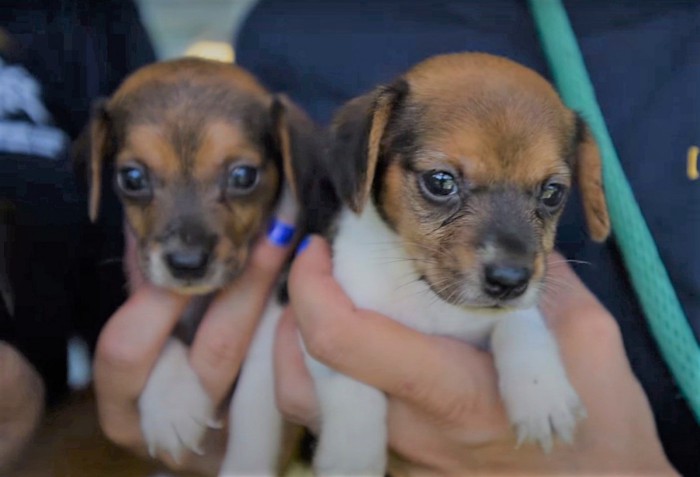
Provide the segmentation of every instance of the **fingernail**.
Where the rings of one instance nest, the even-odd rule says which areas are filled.
[[[297,247],[295,254],[298,255],[304,251],[307,248],[311,241],[311,236],[307,235],[299,244]]]
[[[295,230],[294,226],[285,223],[276,219],[272,219],[268,228],[267,233],[268,240],[279,247],[285,247],[290,244],[294,236]]]

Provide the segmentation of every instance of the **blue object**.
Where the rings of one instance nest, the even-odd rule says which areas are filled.
[[[268,240],[275,245],[281,247],[285,247],[289,245],[294,236],[295,232],[295,227],[273,218],[268,226],[267,233]]]
[[[295,252],[296,256],[300,254],[307,248],[311,241],[311,236],[306,236],[299,244]]]
[[[606,126],[576,40],[566,13],[560,0],[530,0],[531,9],[558,88],[565,102],[586,117],[601,150],[604,182],[613,233],[620,248],[625,264],[659,348],[677,382],[696,415],[700,419],[700,349],[687,320],[656,246],[624,173]]]

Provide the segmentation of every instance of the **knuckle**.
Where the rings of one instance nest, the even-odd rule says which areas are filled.
[[[201,351],[201,358],[204,364],[210,368],[217,369],[228,368],[233,364],[237,364],[241,359],[243,354],[240,345],[236,345],[237,340],[232,337],[230,333],[222,330],[218,333],[212,333],[203,344]]]
[[[99,421],[101,429],[106,438],[113,443],[121,447],[132,450],[135,450],[139,448],[142,441],[141,436],[139,431],[125,427],[124,425],[104,416],[105,415],[100,414]]]
[[[284,388],[279,390],[276,396],[276,403],[279,410],[284,417],[292,422],[302,423],[306,422],[307,418],[310,413],[310,410],[306,402],[300,398],[297,394],[291,391],[286,385]]]
[[[425,403],[429,403],[428,408],[429,413],[438,424],[453,426],[465,422],[470,416],[474,416],[476,411],[478,411],[477,399],[473,396],[456,395],[450,396],[441,395],[437,396],[431,390],[425,390]]]
[[[95,361],[96,365],[103,365],[115,370],[127,372],[139,368],[144,358],[141,351],[127,340],[107,339],[99,339],[95,353]]]
[[[618,346],[622,343],[622,335],[618,324],[612,316],[607,313],[598,312],[586,314],[585,319],[578,319],[570,320],[569,326],[572,327],[569,331],[573,333],[582,341],[593,344],[599,349],[609,349]]]
[[[261,279],[265,278],[272,279],[276,278],[284,262],[285,257],[275,250],[267,250],[268,253],[254,253],[251,259],[250,265],[253,275],[258,278]]]
[[[315,359],[331,366],[342,358],[343,353],[343,342],[340,330],[333,326],[324,325],[323,327],[313,326],[307,333],[304,340],[308,353]]]

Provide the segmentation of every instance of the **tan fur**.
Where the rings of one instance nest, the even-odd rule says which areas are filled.
[[[391,99],[388,94],[380,94],[375,102],[369,138],[369,142],[367,151],[368,157],[365,182],[360,194],[354,206],[356,211],[360,212],[369,195],[376,169],[380,146],[380,142],[385,131],[391,112]]]
[[[586,128],[583,139],[578,148],[577,178],[581,193],[588,228],[592,239],[598,242],[604,241],[610,233],[610,222],[602,184],[602,165],[598,147],[590,132]]]
[[[563,208],[539,218],[536,213],[538,195],[548,179],[570,188],[574,177],[578,179],[591,235],[594,240],[604,240],[610,230],[601,181],[600,157],[594,141],[585,127],[581,138],[575,114],[564,105],[551,85],[534,71],[506,59],[478,53],[465,53],[434,57],[421,63],[401,77],[407,84],[408,95],[396,104],[382,100],[380,88],[373,109],[368,110],[372,120],[366,162],[366,181],[351,208],[359,211],[369,195],[378,159],[385,161],[384,176],[379,178],[378,207],[382,215],[400,236],[416,267],[435,291],[448,301],[460,302],[459,290],[465,282],[479,288],[483,264],[495,257],[493,247],[486,245],[489,225],[502,223],[499,230],[534,246],[534,250],[516,259],[532,268],[532,282],[539,283],[545,275],[545,257],[553,249],[557,222]],[[419,186],[420,173],[433,170],[447,171],[456,176],[466,196],[462,211],[454,211],[452,218],[445,207],[429,202]],[[356,107],[349,105],[337,117],[335,127],[339,129]],[[400,143],[407,140],[417,143],[408,158]],[[511,252],[498,251],[498,259],[516,260]],[[509,218],[498,218],[504,212]]]
[[[135,164],[145,166],[157,191],[148,203],[122,197],[129,229],[136,235],[141,269],[148,278],[148,255],[161,250],[161,237],[182,215],[195,219],[218,240],[213,252],[215,260],[227,266],[229,280],[237,273],[246,261],[250,244],[260,231],[278,196],[284,172],[292,176],[291,138],[286,120],[275,124],[270,110],[274,99],[248,72],[229,64],[195,59],[182,59],[145,66],[129,77],[94,116],[91,123],[90,153],[90,218],[96,220],[98,214],[103,163],[113,158],[115,170]],[[223,189],[229,169],[238,165],[259,167],[259,182],[252,192],[239,197],[224,194]],[[269,156],[271,147],[280,147],[281,171]],[[262,141],[269,136],[268,143]]]
[[[224,63],[193,58],[183,58],[176,61],[160,62],[141,69],[127,78],[113,96],[115,101],[127,98],[145,85],[165,81],[179,81],[179,78],[184,77],[199,81],[226,82],[233,88],[251,95],[265,96],[269,94],[251,74],[240,68],[236,68]]]
[[[94,120],[89,127],[91,140],[89,144],[90,150],[90,175],[89,179],[90,183],[89,191],[89,216],[91,221],[97,221],[101,192],[102,164],[102,158],[105,154],[105,149],[107,142],[107,132],[105,122],[98,120]]]

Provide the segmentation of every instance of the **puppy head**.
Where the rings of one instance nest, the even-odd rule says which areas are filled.
[[[115,164],[115,189],[124,206],[127,221],[138,242],[139,264],[146,279],[157,285],[189,293],[206,293],[222,286],[238,274],[246,262],[253,239],[259,234],[278,197],[285,170],[290,174],[294,166],[292,155],[295,133],[288,126],[285,113],[293,105],[284,99],[274,97],[262,88],[251,75],[239,68],[227,64],[202,60],[183,59],[149,65],[130,76],[109,100],[96,106],[90,126],[90,216],[94,221],[98,215],[102,167],[106,161]]]
[[[468,307],[524,307],[533,305],[544,279],[546,256],[553,248],[557,222],[574,179],[578,178],[590,234],[595,241],[604,241],[610,230],[601,179],[601,167],[598,149],[583,120],[565,107],[551,85],[535,72],[503,58],[482,54],[467,53],[434,57],[418,65],[389,87],[382,87],[347,104],[337,115],[332,130],[332,175],[340,197],[358,214],[371,199],[381,217],[399,236],[418,273],[440,297],[451,303]]]

